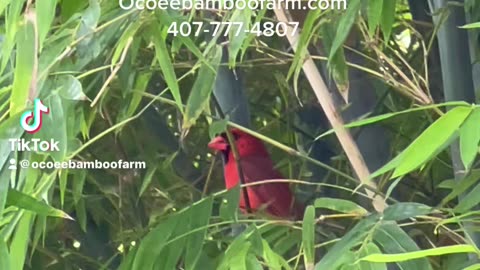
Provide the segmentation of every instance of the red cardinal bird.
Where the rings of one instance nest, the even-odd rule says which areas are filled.
[[[250,183],[263,180],[284,179],[282,175],[274,169],[273,163],[262,141],[238,129],[232,129],[231,132],[235,139],[236,148],[238,152],[240,165],[244,176],[245,183]],[[263,206],[270,215],[282,218],[294,218],[301,219],[303,215],[304,207],[294,201],[294,198],[290,189],[288,183],[269,183],[248,187],[247,190],[249,203],[252,210],[257,210]],[[230,189],[239,184],[239,176],[236,162],[225,134],[215,138],[208,144],[209,148],[223,153],[225,158],[224,173],[226,188]],[[245,212],[246,206],[244,195],[242,191],[239,206]]]

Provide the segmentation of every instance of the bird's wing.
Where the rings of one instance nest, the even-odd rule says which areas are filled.
[[[288,183],[271,183],[267,184],[261,184],[248,188],[249,200],[254,202],[251,204],[256,207],[256,204],[267,204],[267,212],[273,215],[281,217],[286,217],[297,216],[298,205],[295,205],[293,196]],[[250,156],[246,158],[242,158],[241,163],[242,168],[246,183],[251,183],[263,180],[272,180],[285,179],[273,166],[273,164],[269,157],[257,156]]]

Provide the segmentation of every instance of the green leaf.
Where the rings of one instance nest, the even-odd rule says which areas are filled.
[[[1,181],[0,182],[0,217],[2,217],[4,211],[10,184],[10,178],[12,178],[12,171],[8,169],[9,164],[11,163],[7,162],[0,171],[0,179],[5,179]]]
[[[139,193],[139,197],[141,197],[149,186],[157,169],[157,166],[148,166],[148,169],[143,179],[142,185]]]
[[[268,268],[269,269],[291,269],[288,264],[286,260],[278,254],[273,251],[267,241],[263,239],[261,239],[263,253],[262,256],[263,257]],[[246,268],[250,270],[252,268]],[[313,267],[313,262],[312,265]]]
[[[460,181],[456,182],[458,181],[453,180],[454,182],[453,190],[445,197],[443,198],[441,204],[439,205],[443,206],[450,201],[458,197],[458,196],[466,191],[477,182],[480,178],[480,170],[472,170],[469,174]]]
[[[387,270],[387,265],[384,263],[379,263],[371,262],[362,261],[358,262],[359,270]],[[362,247],[361,252],[360,251],[359,256],[364,257],[370,255],[370,254],[381,253],[381,251],[379,247],[375,244],[371,242],[368,243]]]
[[[415,241],[411,239],[409,235],[404,231],[394,222],[386,222],[378,227],[375,231],[373,235],[373,240],[380,245],[382,249],[385,254],[406,253],[420,250]],[[413,261],[400,262],[396,265],[402,270],[431,270],[432,268],[428,260],[424,258],[420,258]]]
[[[180,258],[184,252],[186,245],[185,245],[189,237],[182,237],[174,241],[169,244],[168,248],[164,248],[160,256],[159,255],[155,265],[155,269],[175,269],[179,262]],[[189,232],[190,226],[189,222],[179,222],[175,228],[174,233],[173,231],[172,236],[184,235],[184,234]]]
[[[474,22],[476,23],[471,23],[460,27],[460,28],[469,29],[480,28],[480,22]]]
[[[312,206],[308,206],[305,211],[302,228],[302,241],[304,252],[304,257],[305,265],[307,269],[311,269],[313,267],[315,260],[315,223],[316,225],[315,218],[315,208]]]
[[[262,270],[264,269],[259,261],[254,254],[249,253],[248,255],[247,253],[246,264],[246,269],[251,270]]]
[[[343,47],[339,47],[337,52],[329,62],[328,67],[332,77],[337,85],[337,88],[341,95],[345,100],[348,100],[349,80],[348,67],[346,63],[345,55]],[[326,23],[322,25],[323,33],[323,43],[326,48],[331,48],[333,41],[335,37],[335,24]]]
[[[77,202],[75,206],[75,208],[76,218],[79,225],[83,232],[87,232],[87,211],[85,203],[85,200],[82,198],[80,198]]]
[[[4,14],[2,13],[4,12],[6,7],[9,5],[12,0],[3,0],[5,1],[1,1],[0,4],[0,14]]]
[[[315,270],[332,269],[337,269],[341,266],[349,261],[348,253],[351,249],[359,244],[370,234],[376,223],[380,221],[380,217],[378,214],[374,214],[363,219],[337,242],[332,248],[328,250],[327,254],[315,265]]]
[[[117,64],[121,56],[124,49],[128,43],[129,39],[133,38],[142,25],[144,21],[142,20],[135,20],[133,23],[129,24],[127,28],[123,33],[118,42],[111,60],[111,65],[113,66]]]
[[[52,95],[47,99],[45,101],[45,105],[50,109],[50,113],[43,115],[43,123],[42,127],[39,132],[32,136],[41,140],[49,141],[53,140],[58,141],[58,145],[59,151],[53,151],[48,153],[54,160],[60,162],[64,161],[68,147],[67,133],[67,129],[66,125],[67,121],[67,116],[63,106],[61,97],[58,95]]]
[[[361,261],[380,262],[399,262],[416,259],[423,258],[431,256],[439,256],[448,254],[463,253],[478,253],[475,247],[471,245],[452,245],[450,246],[440,247],[429,249],[404,253],[396,254],[371,254],[367,256],[360,259]]]
[[[235,269],[242,270],[250,270],[246,268],[246,258],[252,245],[247,239],[247,234],[248,229],[240,235],[235,238],[235,239],[230,245],[225,252],[223,259],[217,269],[220,270],[225,270],[229,269],[231,270]]]
[[[273,246],[273,249],[279,254],[284,256],[289,251],[300,242],[299,239],[301,239],[302,235],[303,232],[296,230],[294,231],[290,231],[286,233],[283,233],[283,237],[280,238],[276,240]]]
[[[33,36],[27,37],[25,35],[25,30],[29,29],[33,30],[25,25],[21,26],[21,21],[22,19],[21,14],[26,0],[16,0],[10,2],[8,7],[4,15],[5,21],[5,37],[1,47],[1,51],[0,55],[1,59],[0,68],[0,74],[4,73],[6,65],[12,59],[10,59],[12,51],[16,43],[19,39],[18,35],[23,35],[22,40],[27,39],[33,42]],[[0,1],[0,7],[5,8],[9,1]],[[34,43],[20,45],[26,47],[33,48]],[[29,30],[26,32],[33,33]],[[17,47],[17,51],[21,51]],[[21,27],[20,30],[17,28]],[[18,53],[17,56],[18,59]]]
[[[81,18],[81,22],[79,26],[76,34],[76,38],[81,40],[80,41],[77,46],[77,52],[79,56],[85,58],[85,59],[97,57],[100,53],[100,49],[99,38],[95,38],[95,30],[97,26],[100,19],[101,13],[101,8],[98,0],[89,0],[88,3],[89,3],[88,7],[82,13]]]
[[[352,214],[365,215],[369,213],[366,209],[351,201],[341,199],[322,197],[324,198],[319,198],[314,201],[315,208],[324,208],[343,213]]]
[[[154,264],[159,255],[163,250],[166,245],[168,240],[172,234],[176,227],[178,223],[182,218],[182,214],[185,215],[185,212],[173,215],[169,217],[163,221],[143,238],[137,251],[131,268],[129,269],[136,270],[140,270],[153,269]]]
[[[240,58],[241,59],[243,59],[246,52],[249,51],[250,45],[254,39],[255,40],[257,37],[257,35],[253,33],[250,33],[245,39],[243,44],[242,47],[242,52]],[[257,10],[256,13],[254,13],[252,14],[255,19],[254,24],[256,23],[260,23],[263,20],[268,9],[265,8],[261,10]]]
[[[59,172],[59,184],[60,198],[60,202],[62,209],[64,205],[65,194],[65,191],[67,187],[67,184],[68,170],[66,169]]]
[[[248,33],[241,29],[250,25],[251,18],[253,10],[246,8],[248,9],[236,9],[233,13],[230,19],[231,22],[235,22],[237,23],[232,25],[231,30],[229,34],[229,41],[230,39],[228,50],[229,48],[229,66],[231,67],[235,66],[236,59],[239,52],[243,45]],[[238,31],[238,35],[236,34]],[[238,24],[241,23],[241,25]]]
[[[345,125],[343,126],[347,128],[351,128],[363,126],[379,122],[404,114],[420,111],[428,110],[441,107],[448,106],[469,106],[469,104],[462,102],[449,102],[445,103],[418,107],[402,111],[380,115],[360,120]],[[316,141],[321,138],[334,133],[334,129],[331,129],[315,138]]]
[[[465,121],[460,130],[460,145],[461,157],[466,170],[468,170],[473,162],[477,154],[480,140],[480,109],[476,108]]]
[[[60,79],[61,83],[59,93],[63,98],[71,100],[88,100],[88,97],[84,94],[82,85],[78,79],[70,75],[66,75],[68,76],[65,76]]]
[[[474,264],[463,269],[464,270],[476,270],[480,269],[480,263],[476,263],[478,264]]]
[[[30,85],[36,85],[36,81],[32,82],[33,78],[34,66],[36,56],[35,53],[35,34],[34,25],[28,20],[20,29],[17,35],[17,41],[15,67],[13,82],[13,87],[10,100],[10,115],[13,115],[23,111],[26,107],[30,92]]]
[[[3,239],[0,239],[0,269],[11,269],[10,267],[10,263],[8,247]]]
[[[41,237],[42,239],[42,245],[45,245],[45,239],[47,231],[47,217],[45,216],[38,216],[34,222],[35,223],[34,225],[33,234],[31,242],[31,252],[32,256],[37,247]]]
[[[359,11],[361,7],[361,0],[350,0],[348,3],[348,7],[346,13],[341,17],[331,49],[329,55],[329,62],[332,60],[350,33],[350,31],[357,17]]]
[[[308,55],[308,47],[312,38],[314,33],[316,32],[316,28],[315,28],[317,20],[321,15],[322,13],[320,9],[318,9],[309,11],[305,20],[303,24],[302,30],[298,41],[296,45],[295,55],[291,66],[287,75],[287,80],[289,80],[293,74],[294,91],[299,101],[299,97],[298,84],[299,78],[303,65],[305,57]]]
[[[57,0],[37,0],[36,5],[38,29],[38,43],[40,47],[39,50],[43,47],[43,43],[49,31],[55,15]]]
[[[88,2],[88,0],[68,1],[63,0],[62,2],[61,0],[61,16],[64,21],[67,21],[70,17],[79,12],[87,6]]]
[[[161,31],[162,27],[159,25],[154,25],[149,27],[149,31],[150,35],[147,37],[151,38],[154,45],[155,46],[156,58],[159,63],[161,69],[164,76],[165,81],[177,105],[177,107],[183,114],[183,104],[176,75],[170,55],[169,51],[168,51],[165,38],[162,38],[163,35]]]
[[[390,37],[395,19],[396,4],[396,0],[390,0],[386,1],[383,1],[383,7],[381,17],[381,27],[384,37],[385,41],[387,41]]]
[[[383,213],[384,220],[398,221],[421,215],[426,215],[432,212],[433,208],[429,206],[418,203],[409,202],[405,203],[397,203],[386,208]]]
[[[133,264],[137,254],[138,250],[138,248],[136,247],[132,247],[128,253],[123,260],[121,266],[120,264],[119,270],[129,270],[133,269]]]
[[[241,186],[237,185],[236,186],[227,191],[223,197],[223,199],[220,206],[220,216],[223,220],[228,221],[232,220],[233,221],[237,221],[238,217],[238,208],[240,197],[240,187]]]
[[[149,83],[152,76],[152,72],[151,71],[147,71],[145,72],[141,72],[137,73],[137,77],[135,82],[134,89],[130,103],[127,110],[126,117],[130,117],[135,113],[137,109],[140,104],[143,97],[142,93],[143,93],[147,90],[148,84]]]
[[[405,150],[392,160],[381,168],[374,172],[371,177],[374,178],[390,170],[395,169],[391,178],[399,177],[408,173],[416,169],[421,166],[442,150],[447,147],[447,142],[453,138],[459,128],[472,111],[472,107],[456,107],[444,114],[431,125],[408,146]]]
[[[372,36],[375,32],[376,29],[380,22],[383,8],[383,0],[368,0],[368,17],[369,35]]]
[[[10,189],[8,193],[7,198],[6,204],[9,206],[15,206],[19,208],[31,211],[39,215],[71,219],[73,220],[68,214],[47,204],[32,197],[28,195],[14,189]]]
[[[10,117],[4,121],[0,122],[0,140],[4,140],[6,142],[10,139],[19,139],[22,135],[25,132],[19,123],[22,112]],[[8,143],[0,143],[0,168],[10,165],[7,161],[14,157],[10,155],[12,151],[11,152],[10,144]],[[3,184],[8,184],[7,181],[1,181],[0,187]],[[8,174],[11,172],[1,172],[3,177],[3,173]],[[6,198],[6,196],[0,196],[0,198]],[[1,179],[7,179],[2,177]],[[1,208],[1,202],[0,204],[0,210]]]
[[[188,98],[184,116],[183,128],[187,129],[194,125],[196,121],[203,111],[208,108],[209,103],[211,94],[213,90],[214,85],[216,76],[216,71],[218,68],[221,60],[222,54],[222,50],[220,46],[216,46],[213,50],[211,63],[215,70],[215,72],[211,70],[208,66],[202,66],[199,71],[197,78],[194,83],[191,92],[190,96]]]
[[[13,238],[10,244],[10,266],[9,270],[20,270],[24,269],[25,261],[30,237],[32,221],[34,216],[32,213],[24,213],[20,215],[20,220],[17,225]]]
[[[197,230],[203,227],[203,229],[197,231],[189,236],[186,248],[185,261],[185,269],[194,269],[198,261],[200,254],[199,250],[202,250],[207,229],[207,226],[209,222],[211,215],[213,203],[213,197],[209,197],[194,205],[189,209],[190,215],[190,230]]]
[[[479,184],[474,188],[466,195],[460,200],[458,204],[453,210],[458,213],[463,213],[468,211],[480,203],[480,195],[479,197],[480,191],[480,184]]]
[[[72,188],[73,194],[73,198],[75,205],[83,196],[83,188],[84,188],[87,175],[87,171],[86,170],[82,170],[80,171],[76,171],[74,175],[73,174]]]

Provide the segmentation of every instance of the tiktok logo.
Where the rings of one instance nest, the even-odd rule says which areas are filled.
[[[31,134],[33,134],[37,132],[41,129],[42,123],[42,117],[43,113],[48,114],[49,112],[49,108],[42,103],[40,99],[38,99],[38,98],[34,100],[34,107],[33,111],[27,111],[22,115],[20,119],[20,123],[23,129],[27,132]],[[33,121],[34,122],[30,123],[29,122]]]

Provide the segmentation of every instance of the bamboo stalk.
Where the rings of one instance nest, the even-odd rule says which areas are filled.
[[[320,73],[308,51],[307,50],[303,66],[303,70],[319,102],[335,132],[346,155],[362,185],[368,186],[377,191],[377,185],[370,180],[370,172],[353,138],[349,132],[344,126],[344,122],[340,114],[336,108],[335,104]],[[287,23],[287,37],[292,48],[296,51],[299,38],[298,33],[294,33],[288,23],[292,20],[283,8],[277,8],[274,11],[278,21]],[[387,205],[383,198],[367,188],[365,192],[372,201],[372,204],[376,211],[383,212]]]

